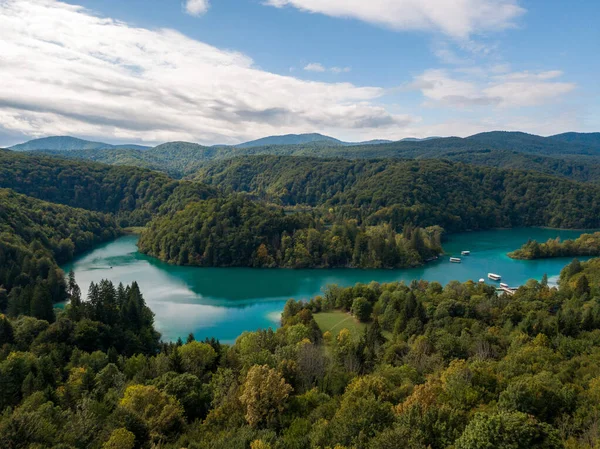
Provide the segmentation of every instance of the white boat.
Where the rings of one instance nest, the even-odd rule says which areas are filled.
[[[461,254],[463,256],[468,256],[470,255],[470,251],[462,251]]]
[[[501,280],[501,276],[497,274],[492,273],[488,273],[488,278],[494,281],[499,281]]]
[[[456,257],[451,257],[450,260],[450,262],[455,263],[461,263],[461,259]]]
[[[479,283],[485,283],[485,279],[484,278],[480,278],[479,281]]]
[[[500,285],[499,283],[500,287],[505,288],[509,288],[509,285],[505,283],[500,283]]]

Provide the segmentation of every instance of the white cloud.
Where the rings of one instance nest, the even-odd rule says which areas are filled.
[[[437,57],[440,62],[446,65],[463,66],[461,67],[472,66],[480,60],[493,59],[499,59],[492,57],[497,53],[498,43],[493,42],[481,39],[469,39],[453,40],[436,38],[433,42],[431,48],[432,53]]]
[[[472,76],[461,77],[453,76],[448,70],[429,70],[415,78],[412,87],[421,91],[426,98],[442,105],[464,107],[487,106],[496,106],[506,108],[536,106],[547,103],[573,90],[576,86],[572,83],[552,81],[563,74],[559,71],[547,71],[535,73],[523,72],[504,73],[499,75],[489,75],[486,70],[480,68],[475,76],[474,70],[464,71],[455,71]],[[494,66],[488,72],[497,73],[507,70],[507,66]]]
[[[185,5],[185,9],[188,14],[196,16],[199,16],[207,12],[210,6],[209,0],[186,0]]]
[[[337,74],[342,73],[347,73],[351,71],[351,68],[349,67],[332,67],[331,66],[330,71]]]
[[[326,70],[324,66],[322,64],[318,63],[308,63],[304,68],[305,71],[321,72],[325,72]]]
[[[387,92],[380,87],[359,87],[349,83],[328,83],[307,81],[266,72],[255,67],[252,59],[238,52],[221,50],[168,29],[152,30],[134,27],[122,22],[94,15],[82,7],[51,0],[0,0],[0,133],[21,133],[31,136],[70,134],[106,139],[136,140],[150,142],[185,140],[207,143],[232,143],[276,133],[320,131],[342,136],[352,133],[370,139],[390,129],[399,130],[416,119],[409,115],[392,113],[376,102]]]
[[[351,71],[351,67],[339,67],[335,66],[333,67],[327,68],[320,63],[309,63],[303,68],[305,71],[320,72],[324,72],[328,71],[334,73],[334,74],[347,73]]]
[[[535,73],[531,72],[517,72],[505,74],[499,77],[495,78],[499,80],[531,82],[544,81],[557,78],[563,75],[563,71],[554,70],[550,70],[552,71],[547,71]]]
[[[474,33],[505,29],[514,25],[514,20],[526,11],[519,6],[517,0],[328,0],[266,0],[265,4],[277,7],[291,6],[307,12],[324,14],[332,17],[351,18],[360,20],[397,30],[423,30],[439,32],[457,38],[465,38]]]
[[[464,57],[459,55],[447,42],[441,41],[436,41],[432,47],[432,52],[442,63],[452,65],[465,65],[470,63],[470,61]]]

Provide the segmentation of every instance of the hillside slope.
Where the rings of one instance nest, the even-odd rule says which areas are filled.
[[[260,155],[334,157],[349,159],[393,158],[398,159],[449,159],[469,162],[470,154],[480,153],[473,157],[477,164],[500,167],[516,167],[535,170],[576,180],[596,181],[596,167],[589,167],[590,175],[580,174],[582,166],[600,164],[600,148],[577,141],[569,142],[521,133],[491,132],[464,138],[453,137],[428,139],[417,141],[410,140],[388,143],[355,144],[350,146],[335,144],[329,145],[322,141],[315,141],[302,144],[271,145],[246,147],[209,147],[187,142],[169,142],[145,151],[117,149],[89,150],[75,150],[67,152],[49,151],[44,152],[56,156],[89,160],[117,165],[131,165],[165,172],[174,177],[185,177],[212,162],[240,156]],[[540,162],[539,157],[554,158]],[[486,152],[489,157],[481,157]]]
[[[68,136],[52,136],[49,137],[34,139],[24,143],[12,146],[10,149],[17,151],[55,150],[60,151],[85,150],[101,150],[110,148],[117,149],[129,149],[142,150],[150,148],[146,146],[130,144],[125,144],[113,145],[101,142],[97,142],[85,140]]]
[[[600,148],[600,133],[586,133],[566,132],[568,133],[557,134],[559,135],[550,136],[550,138],[556,140],[569,143],[574,143],[591,146],[598,147]]]
[[[338,207],[345,211],[343,216],[367,217],[367,222],[374,223],[392,220],[396,229],[408,221],[420,226],[440,225],[448,230],[481,229],[493,227],[538,226],[593,228],[600,224],[600,187],[536,173],[517,170],[504,170],[436,160],[411,161],[393,160],[353,160],[263,156],[256,156],[223,161],[199,171],[197,180],[228,190],[246,192],[269,201],[287,205],[300,205]]]
[[[201,184],[175,180],[162,173],[134,167],[120,167],[90,162],[51,157],[37,154],[0,150],[0,188],[9,188],[26,195],[47,201],[90,210],[115,214],[123,225],[141,225],[148,221],[156,212],[178,207],[188,199],[203,199],[214,196],[216,190]]]
[[[294,145],[318,142],[328,145],[342,145],[343,142],[335,138],[317,133],[311,133],[307,134],[291,134],[275,136],[270,136],[251,141],[245,142],[235,146],[239,148],[247,148],[260,146],[277,145]]]

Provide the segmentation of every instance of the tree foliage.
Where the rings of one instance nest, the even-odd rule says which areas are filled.
[[[551,239],[544,243],[539,243],[534,240],[530,240],[520,248],[508,254],[511,258],[528,260],[537,259],[559,257],[573,257],[600,256],[600,232],[596,232],[592,234],[583,234],[576,239],[568,239],[561,242],[559,238]]]
[[[245,418],[250,426],[255,427],[272,425],[277,420],[279,416],[285,409],[286,401],[293,388],[286,383],[284,378],[275,370],[266,365],[254,365],[248,372],[242,388],[242,393],[240,397],[240,401],[245,408]]]
[[[370,224],[389,222],[396,231],[408,222],[421,227],[438,225],[449,231],[484,229],[495,227],[542,226],[588,229],[598,226],[600,188],[538,173],[519,170],[503,170],[441,160],[353,160],[292,157],[259,156],[232,159],[210,166],[200,172],[197,179],[226,189],[250,193],[271,202],[289,205],[323,206],[346,218],[352,217]]]
[[[43,200],[98,212],[114,214],[121,226],[143,225],[159,212],[166,212],[181,207],[188,201],[205,199],[215,195],[215,191],[199,183],[176,181],[161,173],[133,167],[116,167],[90,162],[83,162],[57,157],[51,157],[30,153],[26,154],[0,150],[0,188],[9,188],[16,192]]]
[[[330,286],[323,295],[306,302],[287,302],[279,329],[243,333],[232,345],[192,338],[186,343],[159,343],[150,310],[146,307],[137,285],[115,287],[108,280],[92,285],[87,295],[58,313],[53,323],[29,316],[0,316],[0,447],[179,448],[246,448],[250,447],[293,448],[468,448],[592,448],[599,437],[597,426],[600,396],[600,267],[598,258],[587,262],[575,261],[564,268],[558,289],[531,280],[510,298],[483,284],[452,282],[445,286],[432,282],[358,284],[351,287]],[[357,303],[371,307],[364,333],[343,330],[324,339],[314,319],[320,312],[335,309],[358,310]],[[66,296],[82,296],[72,274],[64,287]]]
[[[355,220],[341,220],[329,227],[324,221],[306,213],[285,214],[282,209],[255,202],[246,197],[240,195],[189,204],[184,210],[157,218],[151,222],[140,238],[138,246],[141,251],[171,263],[186,265],[227,267],[232,266],[304,268],[311,267],[352,267],[371,268],[416,266],[440,254],[442,230],[437,226],[424,229],[407,226],[403,234],[399,234],[386,224],[360,228]]]

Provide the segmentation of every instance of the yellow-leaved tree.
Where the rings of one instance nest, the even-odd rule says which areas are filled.
[[[248,371],[240,400],[245,408],[245,417],[248,423],[254,427],[269,426],[275,422],[279,414],[284,410],[286,401],[292,389],[290,385],[286,383],[282,375],[276,370],[271,368],[267,365],[254,365]]]
[[[109,439],[102,447],[102,449],[133,449],[135,445],[135,435],[131,432],[124,428],[119,428],[113,431]]]
[[[159,440],[164,438],[168,438],[181,430],[184,424],[183,415],[183,409],[177,400],[161,391],[154,386],[132,385],[127,388],[120,402],[120,406],[142,419],[148,427],[151,437],[155,440]]]

